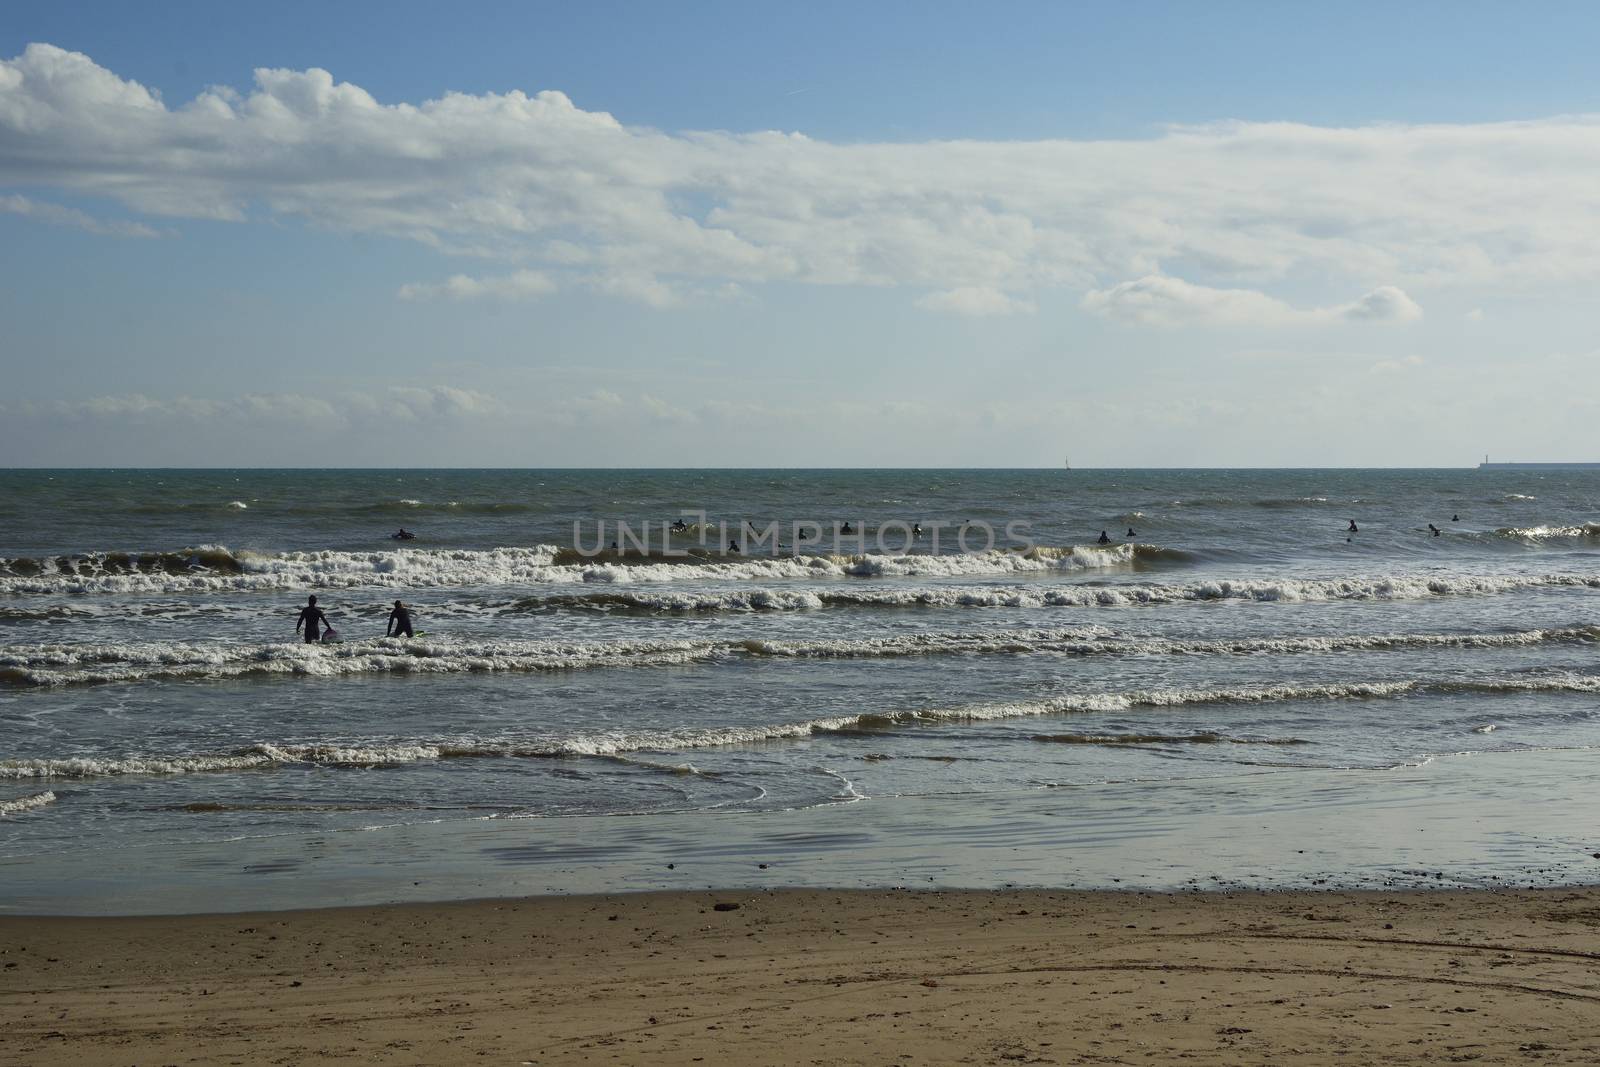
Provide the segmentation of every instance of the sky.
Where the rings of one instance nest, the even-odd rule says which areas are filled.
[[[1600,103],[1600,8],[1592,4],[1064,4],[473,3],[67,4],[7,0],[0,36],[0,466],[1010,467],[1073,466],[1464,466],[1480,460],[1599,461]]]

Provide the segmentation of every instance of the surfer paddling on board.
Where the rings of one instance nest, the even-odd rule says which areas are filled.
[[[389,616],[385,637],[397,637],[404,636],[409,638],[414,636],[410,613],[401,600],[397,599]]]
[[[305,643],[318,643],[322,638],[321,630],[324,626],[330,634],[334,631],[326,615],[317,605],[317,597],[310,595],[306,606],[302,608],[297,619],[296,629],[297,635],[303,631]]]

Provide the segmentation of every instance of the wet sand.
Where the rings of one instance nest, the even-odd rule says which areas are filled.
[[[181,917],[0,919],[0,1062],[11,1064],[585,1063],[737,1064],[1420,1063],[1593,1063],[1600,1059],[1600,889],[1164,894],[1076,892],[736,891],[566,897]]]

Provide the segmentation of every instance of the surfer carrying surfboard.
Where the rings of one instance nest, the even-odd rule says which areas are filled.
[[[296,630],[297,634],[303,631],[305,643],[318,643],[322,638],[321,628],[325,627],[332,633],[332,626],[324,612],[317,605],[316,595],[310,595],[306,606],[302,608],[297,619]]]
[[[389,616],[386,628],[386,637],[395,637],[404,636],[409,638],[414,636],[410,612],[401,601],[397,599]]]

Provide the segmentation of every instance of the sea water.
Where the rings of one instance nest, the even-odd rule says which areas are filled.
[[[203,471],[0,471],[0,859],[39,868],[115,848],[155,858],[176,846],[309,839],[350,831],[521,818],[599,817],[668,816],[679,832],[736,812],[805,821],[808,813],[919,796],[987,812],[1040,790],[1099,786],[1179,798],[1221,780],[1414,767],[1448,754],[1580,751],[1600,741],[1600,471],[935,471]],[[309,646],[295,636],[296,613],[314,593],[343,641]],[[393,600],[409,605],[419,637],[383,637]],[[835,539],[845,521],[865,538]],[[757,545],[746,527],[777,532]]]

